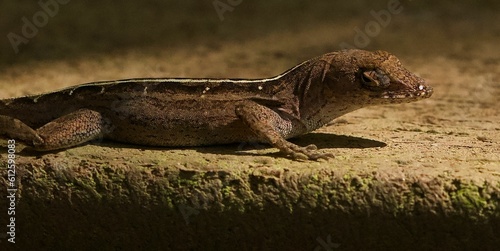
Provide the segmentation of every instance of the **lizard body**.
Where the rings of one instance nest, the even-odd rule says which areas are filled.
[[[291,143],[287,139],[313,131],[337,117],[363,107],[382,104],[411,102],[431,96],[432,90],[424,81],[404,68],[396,57],[384,51],[345,50],[326,54],[304,62],[274,78],[249,80],[239,79],[135,79],[88,83],[45,94],[0,100],[0,138],[14,139],[36,150],[43,151],[70,147],[102,137],[120,142],[153,146],[197,146],[252,141],[269,143],[295,159],[308,159],[329,158],[332,154],[323,154],[316,152],[315,146],[300,147]]]

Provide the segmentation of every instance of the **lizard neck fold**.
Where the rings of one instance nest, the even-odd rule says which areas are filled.
[[[319,120],[315,117],[321,117],[320,113],[329,102],[328,96],[325,96],[325,91],[328,92],[325,88],[324,82],[328,73],[328,64],[320,57],[306,61],[292,70],[284,77],[284,80],[290,83],[294,83],[293,95],[296,99],[297,105],[299,110],[298,114],[301,120],[306,124],[308,128],[314,128],[315,129],[321,126],[318,121],[312,123],[311,120]]]
[[[346,60],[339,57],[338,53],[330,53],[305,62],[291,71],[287,77],[287,81],[295,83],[294,95],[297,99],[300,119],[306,126],[309,132],[321,127],[336,118],[345,114],[363,107],[357,100],[358,93],[351,91],[356,82],[349,76],[353,74],[350,70],[346,70],[338,63]]]

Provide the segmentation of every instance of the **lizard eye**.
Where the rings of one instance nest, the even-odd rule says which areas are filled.
[[[388,87],[390,84],[390,78],[380,70],[376,69],[377,70],[366,70],[362,71],[361,76],[362,84],[369,89],[382,89]]]
[[[362,78],[363,84],[370,86],[377,86],[378,84],[376,78],[376,72],[371,70],[370,71],[366,71],[362,72],[361,76]]]

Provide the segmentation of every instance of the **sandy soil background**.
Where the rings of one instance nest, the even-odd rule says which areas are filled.
[[[290,1],[242,1],[234,6],[220,0],[230,10],[220,14],[214,6],[214,1],[191,3],[147,1],[106,1],[85,4],[75,1],[58,5],[58,11],[24,44],[19,44],[17,54],[8,38],[8,34],[22,35],[23,16],[31,20],[43,7],[32,3],[0,3],[2,18],[0,25],[0,99],[50,91],[85,82],[138,77],[205,77],[256,78],[273,76],[305,60],[324,53],[340,49],[343,42],[369,50],[382,49],[397,55],[407,68],[426,79],[434,89],[434,95],[429,99],[416,103],[365,108],[341,117],[322,129],[294,140],[298,145],[317,144],[322,151],[335,153],[336,157],[326,162],[296,162],[279,157],[274,148],[255,149],[247,145],[236,145],[181,149],[136,148],[107,142],[93,144],[40,156],[22,155],[18,158],[23,164],[59,163],[66,168],[76,168],[67,163],[109,163],[118,169],[122,164],[148,166],[159,164],[181,170],[221,170],[233,173],[244,173],[259,167],[268,170],[290,170],[297,173],[333,170],[338,175],[349,174],[378,176],[384,179],[458,180],[482,186],[486,184],[496,191],[488,195],[488,203],[498,211],[500,182],[500,51],[498,47],[500,36],[499,4],[494,1],[482,1],[480,5],[472,1],[428,3],[413,1],[400,1],[401,13],[390,13],[387,23],[381,24],[373,14],[391,10],[388,4],[396,1],[361,1],[350,3],[334,3],[330,1]],[[359,43],[356,32],[375,22],[379,24],[366,43]]]

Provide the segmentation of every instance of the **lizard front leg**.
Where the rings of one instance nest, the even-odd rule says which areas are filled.
[[[333,157],[333,155],[331,154],[318,153],[316,145],[311,145],[304,147],[299,146],[287,141],[283,136],[293,130],[298,130],[293,127],[303,127],[304,125],[298,120],[283,118],[280,114],[269,108],[252,101],[245,101],[237,104],[235,111],[237,115],[251,130],[262,142],[266,142],[277,148],[282,152],[290,156],[295,159],[307,159],[316,160],[321,158],[326,159]]]
[[[14,139],[38,151],[47,151],[71,147],[99,138],[110,126],[106,123],[101,114],[95,111],[86,109],[81,109],[58,118],[35,130],[17,119],[7,116],[0,115],[0,125],[2,125],[0,132],[0,136],[7,138]]]

